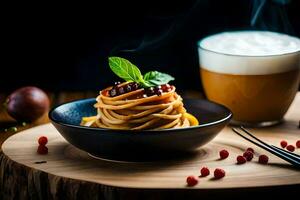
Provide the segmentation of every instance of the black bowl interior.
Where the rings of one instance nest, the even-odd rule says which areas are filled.
[[[52,109],[49,114],[49,117],[56,128],[68,142],[77,147],[94,155],[112,159],[125,160],[156,159],[158,154],[161,157],[170,157],[170,155],[178,155],[181,153],[191,152],[213,139],[229,121],[232,115],[230,111],[224,106],[204,100],[197,100],[189,99],[184,101],[185,108],[199,120],[200,125],[187,128],[173,129],[169,129],[154,131],[145,130],[141,131],[123,130],[116,130],[85,127],[79,125],[82,117],[87,116],[92,116],[96,114],[96,110],[93,106],[96,99],[85,99],[64,104]]]

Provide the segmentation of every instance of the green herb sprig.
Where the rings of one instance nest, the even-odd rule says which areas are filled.
[[[150,71],[143,75],[142,74],[138,67],[133,64],[129,61],[123,58],[119,57],[109,57],[109,60],[108,58],[110,68],[117,76],[125,80],[126,81],[132,82],[132,81],[137,83],[141,85],[144,88],[152,87],[164,84],[166,84],[170,81],[175,80],[171,75],[164,73],[163,73],[156,71]]]

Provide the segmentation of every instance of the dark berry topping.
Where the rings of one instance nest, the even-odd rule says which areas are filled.
[[[108,90],[108,93],[110,97],[114,97],[120,95],[133,91],[137,90],[139,88],[139,84],[135,82],[132,82],[122,86],[119,85],[122,83],[118,82],[115,82],[115,86],[110,90]]]
[[[155,94],[159,96],[162,95],[163,91],[160,89],[156,91],[155,90]]]
[[[131,86],[132,91],[137,90],[139,87],[138,83],[134,82],[128,84]]]
[[[131,92],[132,91],[132,87],[128,84],[124,86],[125,92]]]
[[[124,87],[118,87],[117,90],[118,95],[121,95],[125,93]]]
[[[146,96],[151,96],[155,94],[154,88],[152,87],[148,88],[145,90],[145,93],[148,95]]]
[[[109,91],[109,96],[112,97],[118,96],[117,95],[117,91],[115,87],[114,87],[110,90]]]

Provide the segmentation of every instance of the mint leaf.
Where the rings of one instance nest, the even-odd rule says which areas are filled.
[[[142,83],[144,82],[143,77],[139,69],[133,64],[129,61],[123,58],[119,57],[109,57],[109,65],[112,71],[119,77],[125,80],[126,81],[133,81],[138,83]]]
[[[163,73],[156,71],[151,71],[147,73],[143,76],[137,66],[136,66],[129,61],[123,58],[119,57],[109,57],[108,62],[109,60],[109,65],[112,71],[119,77],[125,80],[126,81],[131,81],[136,82],[145,88],[165,84],[174,79],[173,77],[165,73]]]
[[[174,80],[174,76],[173,78],[171,75],[164,73],[163,73],[156,71],[149,71],[151,72],[147,72],[144,76],[144,78],[145,82],[146,82],[151,85],[154,86],[165,84],[169,82],[170,81]]]

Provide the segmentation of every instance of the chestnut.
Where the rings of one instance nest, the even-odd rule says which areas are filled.
[[[7,111],[9,115],[18,121],[20,121],[31,122],[36,120],[42,116],[43,114],[49,110],[50,103],[47,94],[42,90],[36,87],[29,86],[27,87],[23,87],[14,91],[14,92],[9,95],[6,101]]]

